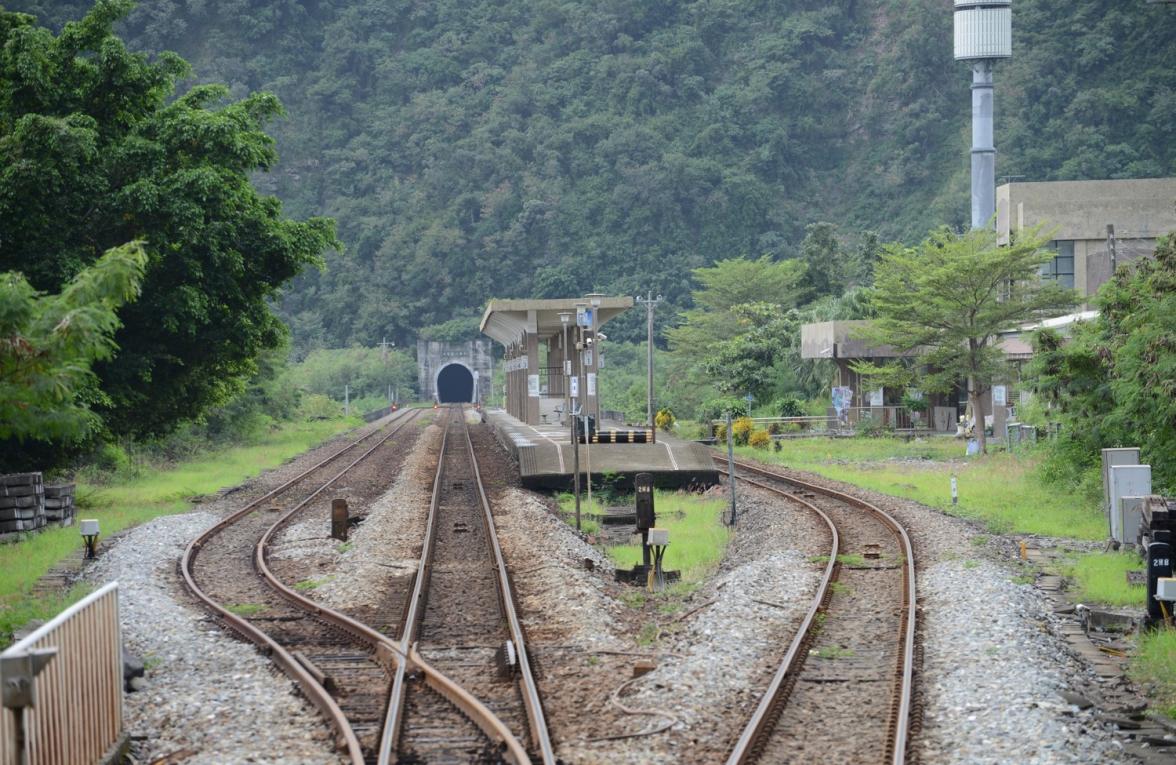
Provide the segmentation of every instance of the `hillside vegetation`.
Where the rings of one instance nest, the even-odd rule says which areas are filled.
[[[690,306],[690,269],[735,256],[786,258],[797,256],[807,223],[832,220],[850,248],[869,230],[886,239],[916,240],[936,224],[967,224],[969,73],[951,58],[951,11],[947,0],[606,1],[568,0],[155,0],[135,8],[121,28],[134,47],[176,51],[192,63],[198,81],[227,82],[235,99],[265,89],[279,96],[290,116],[273,128],[281,161],[257,182],[294,216],[333,215],[347,251],[330,257],[326,273],[305,273],[286,294],[282,311],[293,327],[295,348],[410,339],[416,329],[469,313],[491,296],[567,296],[594,288],[616,293],[659,290],[679,309]],[[1176,175],[1176,8],[1115,0],[1017,0],[1014,11],[1014,58],[997,68],[998,173],[1034,180]],[[73,0],[20,0],[12,5],[54,26],[81,15],[87,4]],[[642,329],[634,311],[609,331],[618,339],[637,339]]]

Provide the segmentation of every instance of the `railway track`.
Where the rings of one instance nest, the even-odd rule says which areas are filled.
[[[259,646],[289,676],[329,722],[334,731],[337,745],[357,764],[377,745],[386,689],[394,669],[394,658],[379,634],[341,614],[319,606],[272,575],[265,560],[265,550],[274,533],[322,493],[387,447],[400,431],[419,416],[419,410],[406,410],[268,493],[223,519],[189,544],[179,564],[187,588],[230,630]],[[272,512],[283,504],[290,509]]]
[[[823,575],[801,625],[757,707],[730,753],[728,765],[756,762],[883,762],[894,765],[906,762],[915,689],[915,567],[912,547],[906,531],[896,520],[872,503],[739,460],[735,465],[740,480],[781,496],[815,513],[829,529],[830,546]]]
[[[442,719],[460,720],[466,729],[482,731],[478,751],[483,761],[531,762],[524,746],[490,708],[419,654],[414,644],[416,618],[413,603],[423,602],[421,586],[391,595],[382,607],[364,616],[380,630],[316,602],[302,593],[315,581],[285,582],[271,571],[266,555],[272,538],[316,498],[346,476],[351,486],[368,484],[368,501],[387,486],[379,456],[398,432],[419,416],[420,410],[408,410],[216,524],[187,546],[179,567],[187,587],[224,626],[255,644],[289,675],[303,694],[316,706],[334,731],[337,746],[355,764],[421,761],[416,754],[398,750],[401,721],[398,689],[411,683],[414,703]],[[429,761],[472,761],[459,747],[448,752],[435,748]],[[494,548],[509,602],[509,586],[496,542]],[[493,528],[488,505],[480,494],[492,536]],[[471,444],[469,458],[481,493]],[[444,448],[434,489],[441,484]],[[533,741],[539,729],[527,716]],[[504,609],[513,624],[518,625],[512,609]],[[431,564],[425,556],[421,571],[426,573]],[[274,506],[280,502],[290,506],[283,513]],[[438,739],[452,738],[453,732],[442,732]],[[541,738],[550,748],[544,725]],[[469,733],[457,736],[469,743]]]
[[[410,675],[408,665],[398,667],[386,719],[381,765],[391,763],[396,752],[401,762],[540,762],[552,764],[556,762],[505,564],[462,407],[453,407],[446,413],[444,438],[434,481],[420,568],[416,577],[400,645],[407,654],[413,645],[438,670],[485,704],[502,727],[492,726],[430,692],[428,678]]]

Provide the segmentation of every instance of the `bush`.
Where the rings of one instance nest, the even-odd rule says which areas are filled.
[[[915,398],[910,395],[910,391],[903,394],[901,401],[902,406],[906,407],[911,413],[920,413],[925,412],[928,408],[928,403],[925,397]]]
[[[655,425],[657,429],[668,431],[672,429],[676,421],[674,414],[670,408],[665,407],[658,410],[655,417]]]
[[[754,424],[750,417],[741,417],[733,421],[732,431],[735,444],[740,445],[747,445],[751,434],[754,429]]]
[[[755,429],[750,434],[748,438],[748,444],[754,448],[767,450],[772,442],[771,436],[766,430],[760,429]]]
[[[132,465],[132,460],[126,449],[114,443],[104,443],[94,452],[91,465],[101,471],[108,473],[117,473],[129,471]]]
[[[731,412],[733,418],[745,417],[749,414],[748,405],[745,400],[734,397],[724,397],[708,400],[701,405],[699,411],[699,419],[706,421],[723,419],[727,411]]]
[[[319,394],[308,394],[303,396],[299,409],[299,416],[306,420],[334,419],[342,415],[342,405],[325,395]]]
[[[879,419],[871,417],[861,419],[857,425],[855,435],[861,437],[876,437],[886,434],[890,429]]]
[[[773,406],[777,416],[782,417],[799,417],[805,415],[805,407],[803,402],[799,399],[795,397],[788,397],[777,400]]]

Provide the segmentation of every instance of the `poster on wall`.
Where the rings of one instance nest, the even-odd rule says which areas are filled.
[[[596,395],[596,373],[587,373],[587,395],[592,396]]]
[[[528,375],[528,393],[530,397],[539,397],[540,391],[539,374]]]
[[[834,409],[838,418],[843,420],[845,415],[852,403],[853,393],[851,388],[843,386],[836,386],[832,388],[831,397],[832,406]]]
[[[884,396],[884,392],[883,388],[878,388],[878,389],[870,391],[869,396],[870,407],[878,407],[883,406]]]
[[[1003,385],[996,385],[993,387],[992,394],[993,402],[994,406],[1007,406],[1007,386]]]

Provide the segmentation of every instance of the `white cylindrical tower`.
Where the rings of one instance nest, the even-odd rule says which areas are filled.
[[[954,59],[970,61],[973,73],[972,96],[971,205],[972,228],[981,228],[989,224],[995,212],[995,149],[993,135],[994,103],[993,90],[993,68],[997,59],[1011,57],[1011,0],[954,0]]]

